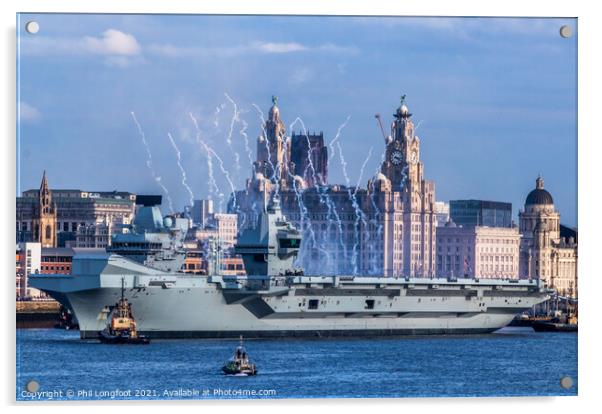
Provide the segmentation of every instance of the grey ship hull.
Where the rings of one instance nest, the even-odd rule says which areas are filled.
[[[547,299],[548,294],[539,281],[531,281],[418,279],[371,277],[319,277],[315,276],[267,277],[239,277],[168,274],[115,255],[73,261],[75,275],[36,275],[31,277],[31,285],[46,292],[73,311],[78,320],[82,338],[97,338],[98,332],[105,328],[110,308],[120,298],[122,278],[125,285],[125,295],[131,303],[139,330],[152,338],[235,338],[242,334],[246,337],[305,337],[446,334],[467,334],[492,332],[507,325],[515,315]]]

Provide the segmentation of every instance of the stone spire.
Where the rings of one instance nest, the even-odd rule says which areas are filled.
[[[46,172],[44,169],[40,189],[40,193],[47,191],[48,191],[48,182],[46,174]]]

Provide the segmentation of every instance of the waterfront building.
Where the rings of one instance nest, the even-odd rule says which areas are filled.
[[[555,288],[560,294],[577,297],[578,282],[577,261],[577,231],[560,225],[560,213],[555,209],[552,196],[544,187],[544,181],[541,176],[536,179],[536,187],[528,195],[525,201],[524,209],[519,212],[519,227],[522,237],[520,249],[520,277],[525,278],[537,278],[545,280],[549,286]]]
[[[437,242],[437,275],[445,277],[465,277],[518,279],[519,271],[519,255],[520,235],[517,228],[477,226],[460,226],[450,220],[445,226],[441,226],[436,228]]]
[[[433,276],[435,272],[435,232],[436,224],[434,183],[424,179],[424,166],[420,158],[420,138],[415,135],[410,113],[403,98],[391,125],[391,136],[385,140],[385,155],[379,172],[369,180],[365,188],[329,184],[321,185],[321,181],[310,167],[312,180],[307,182],[289,159],[302,159],[303,155],[289,152],[291,139],[286,136],[280,110],[274,99],[261,135],[257,142],[257,160],[254,164],[253,175],[247,182],[246,188],[233,194],[229,204],[230,212],[239,213],[239,230],[255,225],[259,213],[276,192],[281,199],[283,212],[305,235],[299,259],[308,273],[357,274],[383,274],[387,276]],[[321,171],[327,171],[327,166],[323,166]]]
[[[41,243],[37,242],[22,242],[17,244],[16,249],[16,296],[17,300],[26,298],[39,297],[45,296],[42,292],[34,288],[29,287],[28,281],[31,274],[39,273],[41,266]]]
[[[218,240],[220,240],[223,246],[227,248],[232,247],[235,245],[237,237],[238,218],[236,214],[222,213],[214,213],[210,221],[210,222],[217,231]]]
[[[434,210],[436,218],[436,226],[444,226],[450,219],[450,207],[449,203],[446,203],[442,201],[436,201],[434,204]]]
[[[195,241],[205,245],[210,239],[219,240],[223,248],[227,249],[231,248],[235,245],[238,231],[238,218],[236,214],[224,213],[215,213],[211,212],[208,216],[203,219],[204,225],[199,225],[190,229],[187,236],[187,241]]]
[[[472,226],[504,227],[508,228],[512,227],[512,204],[506,202],[479,200],[451,200],[449,204],[450,218],[457,224],[465,227]]]
[[[194,200],[191,215],[194,224],[200,224],[201,226],[205,226],[214,213],[214,205],[213,200],[209,199],[202,199],[200,200]]]
[[[75,240],[79,226],[93,225],[99,223],[108,223],[110,227],[117,225],[126,225],[130,224],[135,213],[135,195],[127,192],[93,192],[77,190],[49,189],[48,180],[44,171],[41,185],[39,190],[26,190],[16,201],[16,236],[17,242],[23,242],[36,241],[41,243],[43,247],[52,247],[65,246],[66,240]]]
[[[70,240],[66,242],[66,247],[85,248],[100,248],[105,249],[111,245],[112,236],[115,234],[121,233],[129,231],[127,225],[121,224],[113,225],[115,224],[104,222],[83,225],[79,225],[75,236],[75,240]]]
[[[41,253],[41,264],[39,273],[44,274],[71,274],[72,266],[72,261],[74,254],[74,249],[66,247],[58,248],[42,248]]]

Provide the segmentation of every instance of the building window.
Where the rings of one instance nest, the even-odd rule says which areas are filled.
[[[310,299],[308,303],[308,309],[310,310],[314,310],[318,309],[318,303],[319,303],[318,299]]]
[[[51,226],[49,225],[47,225],[45,229],[45,237],[46,239],[50,239],[52,235],[51,234]]]

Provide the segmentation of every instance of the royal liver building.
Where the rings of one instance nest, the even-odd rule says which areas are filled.
[[[420,140],[415,134],[411,114],[403,101],[395,113],[391,128],[391,135],[386,138],[384,155],[380,172],[369,180],[365,188],[327,183],[328,148],[324,143],[323,135],[304,132],[288,136],[274,97],[273,104],[257,141],[257,159],[253,166],[253,176],[247,180],[246,188],[233,194],[229,205],[230,211],[239,213],[239,228],[253,226],[258,213],[272,196],[277,195],[281,198],[283,212],[305,234],[299,259],[307,274],[384,274],[388,276],[432,276],[435,270],[435,230],[436,224],[434,183],[424,179],[424,166],[420,159]]]

